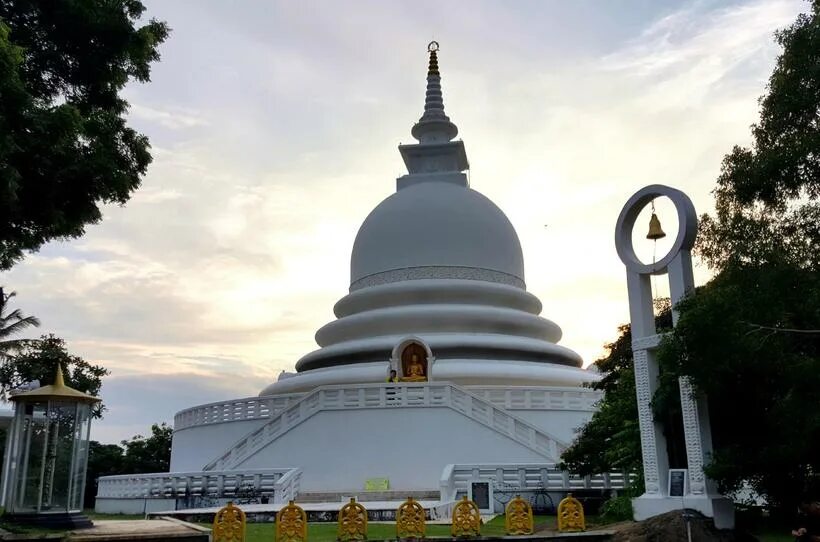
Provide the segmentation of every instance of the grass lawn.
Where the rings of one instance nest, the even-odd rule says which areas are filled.
[[[308,541],[313,542],[335,542],[337,533],[337,523],[309,523],[308,528]],[[246,542],[273,542],[275,530],[274,523],[248,523]],[[368,540],[381,540],[396,539],[396,528],[394,523],[368,523]],[[481,535],[505,535],[504,516],[499,516],[482,526]],[[427,537],[450,537],[450,525],[435,525],[427,524]],[[546,524],[555,525],[555,516],[535,516],[534,521],[537,526]]]
[[[794,542],[794,537],[790,535],[788,530],[784,531],[769,531],[757,533],[751,533],[762,542]]]

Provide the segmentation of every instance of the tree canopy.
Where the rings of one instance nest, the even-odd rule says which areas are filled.
[[[619,335],[615,342],[606,345],[607,355],[593,362],[602,378],[593,384],[593,388],[604,392],[603,398],[590,421],[581,428],[573,443],[562,455],[564,466],[571,471],[583,475],[619,471],[642,473],[642,461],[633,363],[631,330],[629,324],[618,327]],[[660,330],[671,327],[671,310],[668,300],[659,300],[656,327]],[[663,407],[656,409],[656,417],[666,420],[672,417],[679,405],[664,402]],[[677,428],[671,422],[665,425],[671,436]],[[664,380],[666,386],[676,389],[674,383]]]
[[[9,301],[16,296],[16,291],[6,294],[1,286],[0,289],[0,364],[4,363],[10,358],[11,354],[20,350],[25,343],[25,340],[12,338],[29,327],[36,327],[40,325],[40,321],[36,317],[30,316],[25,316],[20,309],[10,310]]]
[[[715,451],[705,471],[727,492],[749,484],[774,508],[789,509],[801,498],[817,490],[820,465],[820,413],[816,408],[820,387],[820,119],[820,0],[812,1],[810,12],[799,16],[791,26],[775,34],[783,49],[760,104],[760,121],[752,127],[752,144],[750,148],[735,147],[724,159],[715,191],[715,213],[702,215],[695,253],[715,271],[714,278],[678,304],[679,321],[662,342],[658,354],[662,378],[652,404],[656,419],[662,419],[666,428],[674,433],[678,376],[690,376],[696,388],[708,396]],[[564,456],[569,465],[601,471],[632,464],[639,467],[634,385],[627,328],[622,327],[619,339],[610,346],[610,356],[597,362],[606,376],[597,386],[606,393],[600,409]]]
[[[151,425],[151,434],[146,437],[138,434],[129,440],[120,442],[125,449],[123,469],[127,473],[143,473],[170,472],[170,459],[173,428],[164,423]]]
[[[128,440],[124,440],[119,444],[104,444],[94,441],[90,441],[87,480],[85,495],[85,507],[94,508],[94,500],[97,493],[97,479],[102,476],[162,472],[168,472],[170,468],[171,442],[173,430],[166,423],[152,425],[150,436],[137,435]]]
[[[170,33],[166,24],[152,19],[142,26],[137,26],[146,8],[137,0],[56,0],[45,2],[33,0],[0,0],[0,218],[0,269],[7,269],[22,258],[25,251],[36,250],[51,239],[82,236],[86,226],[101,220],[100,203],[127,203],[151,160],[148,138],[127,126],[124,116],[129,105],[119,94],[129,80],[149,82],[151,63],[159,59],[158,47]]]
[[[63,368],[66,385],[83,392],[98,396],[102,385],[102,378],[110,373],[104,367],[92,364],[80,357],[69,353],[64,340],[53,335],[43,335],[40,339],[27,341],[20,351],[0,366],[0,392],[5,397],[10,391],[30,382],[39,381],[41,385],[53,384],[58,364]],[[101,417],[105,409],[104,403],[100,402],[94,405],[93,413],[95,417]]]
[[[736,147],[724,160],[715,191],[715,215],[703,215],[696,251],[716,273],[714,279],[679,304],[680,320],[659,351],[659,360],[666,372],[690,376],[697,387],[708,395],[716,450],[706,471],[727,491],[748,483],[774,506],[790,507],[802,496],[815,491],[820,468],[820,413],[816,408],[820,385],[820,165],[820,0],[813,0],[810,13],[800,15],[793,24],[775,35],[783,49],[760,104],[760,122],[753,126],[751,148]]]

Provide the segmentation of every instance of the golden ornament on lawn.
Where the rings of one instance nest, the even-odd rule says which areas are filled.
[[[286,506],[280,509],[276,516],[275,533],[275,538],[276,542],[306,542],[307,538],[307,517],[305,511],[291,500]]]
[[[213,542],[245,542],[246,520],[246,514],[239,508],[234,506],[232,502],[228,502],[228,504],[217,512],[214,519],[212,533],[212,538]]]
[[[585,530],[585,521],[583,507],[581,503],[570,494],[560,502],[558,509],[558,528],[559,532],[577,532]]]
[[[343,542],[367,540],[367,511],[362,505],[356,502],[355,498],[351,498],[349,503],[343,506],[339,513],[337,535],[337,539]]]
[[[422,505],[410,496],[397,510],[396,515],[396,520],[397,538],[401,539],[406,538],[424,538],[426,534],[425,511]]]
[[[477,505],[465,496],[456,505],[453,512],[451,532],[452,536],[459,537],[480,536],[481,517]]]
[[[518,495],[507,504],[505,511],[505,527],[507,535],[528,535],[533,533],[534,524],[532,508],[529,502]]]

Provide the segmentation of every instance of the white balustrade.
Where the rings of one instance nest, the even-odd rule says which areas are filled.
[[[587,389],[583,390],[560,388],[524,387],[512,388],[501,386],[470,387],[466,388],[469,392],[482,398],[505,410],[523,409],[528,410],[567,410],[592,412],[596,410],[596,404],[601,400],[603,393]]]
[[[296,500],[297,495],[300,489],[302,469],[295,468],[286,473],[277,480],[274,485],[274,489],[275,493],[274,502],[279,503],[285,503],[292,500]]]
[[[440,407],[451,408],[553,460],[566,448],[566,444],[526,421],[506,411],[485,399],[449,382],[433,383],[360,384],[353,386],[336,385],[319,387],[292,404],[282,409],[266,423],[239,440],[221,455],[206,465],[203,470],[224,470],[234,468],[291,429],[320,411],[374,408],[401,408]]]
[[[300,399],[305,394],[288,394],[268,397],[254,397],[211,403],[188,408],[177,413],[174,418],[174,431],[202,425],[227,422],[268,418]]]
[[[298,490],[301,477],[301,468],[284,468],[282,469],[256,469],[225,471],[162,473],[106,476],[98,479],[97,498],[136,499],[202,497],[225,498],[236,497],[239,491],[250,490],[260,495],[273,498],[273,502],[286,502],[294,497]]]
[[[601,394],[587,390],[581,391],[558,388],[511,388],[487,386],[463,388],[497,407],[507,410],[528,409],[594,411],[596,403],[601,399]],[[265,397],[254,397],[211,403],[188,408],[177,413],[174,419],[174,429],[178,430],[203,425],[236,421],[271,418],[287,407],[303,398],[306,394],[297,393]],[[379,392],[366,392],[367,388],[361,388],[366,407],[374,407],[383,402]],[[414,403],[414,399],[410,398],[410,407]],[[435,393],[436,389],[428,388],[430,392]],[[358,403],[358,397],[352,401]]]
[[[614,472],[582,477],[559,469],[555,463],[535,463],[531,464],[450,464],[444,468],[440,481],[440,501],[445,502],[454,501],[459,494],[467,494],[470,481],[489,481],[495,484],[497,489],[507,487],[515,491],[528,491],[541,490],[567,492],[589,489],[595,490],[624,489],[635,479],[636,474],[626,474],[622,472]]]

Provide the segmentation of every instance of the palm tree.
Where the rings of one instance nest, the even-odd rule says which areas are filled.
[[[14,292],[5,295],[2,287],[0,287],[0,363],[4,363],[10,358],[10,353],[17,351],[28,342],[23,339],[10,339],[10,337],[30,327],[38,327],[41,323],[36,317],[30,316],[24,316],[20,310],[16,309],[6,314],[8,307],[8,301],[17,294]]]

